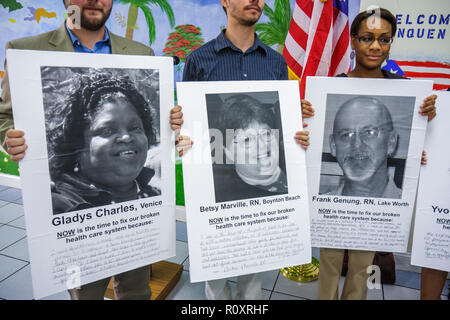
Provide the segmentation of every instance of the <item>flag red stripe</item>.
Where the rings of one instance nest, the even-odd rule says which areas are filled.
[[[340,10],[336,8],[333,8],[333,26],[334,26],[337,20],[338,15],[339,17]]]
[[[449,68],[450,70],[450,64],[446,64],[442,63],[427,61],[428,62],[414,61],[400,61],[394,60],[399,66],[403,66],[422,67],[430,67],[445,68]]]
[[[446,89],[450,88],[450,86],[448,85],[434,84],[433,87],[434,90],[448,90]]]
[[[348,18],[345,13],[334,7],[334,1],[330,1],[320,2],[316,0],[296,0],[296,6],[294,9],[297,18],[304,19],[310,18],[307,21],[312,27],[306,28],[306,21],[298,21],[292,20],[289,30],[289,34],[292,39],[282,52],[291,71],[301,78],[300,83],[300,91],[302,99],[305,95],[306,77],[319,75],[322,76],[333,75],[337,72],[338,68],[345,67],[347,70],[347,64],[343,66],[343,62],[348,63],[348,68],[350,70],[349,60],[346,56],[350,39]],[[294,51],[289,53],[289,49]],[[301,49],[304,53],[300,54]],[[297,10],[301,10],[302,14]],[[299,47],[295,47],[298,43]]]
[[[438,73],[426,73],[418,72],[404,71],[405,75],[409,77],[413,77],[430,78],[441,78],[450,79],[450,74]]]
[[[302,73],[303,68],[291,55],[288,50],[283,50],[283,56],[285,59],[290,69],[300,78]]]
[[[292,20],[289,31],[289,33],[294,34],[295,34],[295,38],[293,37],[296,42],[302,47],[302,49],[306,51],[308,38],[308,34],[301,28],[297,25],[294,20]]]
[[[333,4],[331,1],[323,4],[323,7],[321,15],[317,25],[317,29],[315,33],[313,42],[309,53],[308,60],[305,67],[303,72],[305,76],[302,76],[301,83],[301,94],[302,98],[304,98],[306,82],[306,76],[311,75],[316,75],[317,69],[320,63],[324,48],[330,31],[332,19],[333,9]]]
[[[313,0],[306,1],[304,0],[297,0],[296,3],[299,8],[310,18],[312,17],[312,14],[314,5]]]
[[[330,69],[328,75],[329,76],[334,76],[336,71],[336,70],[345,54],[346,54],[349,41],[349,31],[348,24],[344,29],[340,36],[340,37],[334,51],[332,55]]]

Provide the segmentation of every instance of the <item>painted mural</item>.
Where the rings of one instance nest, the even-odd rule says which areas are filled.
[[[181,81],[186,56],[191,52],[206,42],[216,37],[226,25],[226,17],[219,0],[114,0],[113,10],[107,24],[110,31],[114,33],[143,43],[152,47],[156,55],[177,56],[180,62],[175,66],[175,81]],[[26,36],[31,36],[58,28],[65,19],[65,9],[61,0],[0,0],[0,48],[4,48],[8,41]],[[281,52],[292,15],[292,10],[295,0],[267,0],[264,12],[257,27],[257,31],[264,42]],[[18,166],[0,149],[0,172],[19,175]],[[5,60],[5,51],[0,49],[0,62]],[[4,77],[3,63],[0,67],[0,76]],[[178,172],[179,180],[182,176],[180,169]]]

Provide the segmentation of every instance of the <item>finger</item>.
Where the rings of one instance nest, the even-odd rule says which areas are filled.
[[[27,145],[21,145],[23,146],[13,147],[8,147],[7,153],[11,156],[11,159],[14,156],[18,156],[23,153],[27,150]],[[23,159],[23,156],[22,157]]]
[[[303,108],[303,112],[308,112],[313,114],[315,113],[315,109],[313,108],[311,107],[313,106],[308,106]]]
[[[20,130],[10,129],[6,132],[6,136],[9,138],[20,138],[24,136],[24,131]]]
[[[303,118],[309,118],[314,116],[314,113],[310,112],[304,110],[302,113]]]
[[[420,108],[422,112],[427,112],[431,110],[435,110],[436,108],[435,104],[433,103],[426,103],[422,104]]]
[[[293,137],[297,140],[308,141],[309,141],[310,137],[307,135],[297,135]]]
[[[301,149],[307,150],[308,146],[310,145],[309,142],[301,141],[296,140],[296,142],[303,148]]]
[[[430,101],[435,102],[437,98],[437,95],[432,95],[430,96],[426,98],[425,98],[424,102],[428,102]]]
[[[10,155],[11,160],[15,162],[19,162],[21,160],[25,157],[25,152],[21,153],[17,155]]]
[[[309,125],[307,123],[303,122],[302,126],[303,124],[303,128],[305,128]]]
[[[10,147],[15,147],[25,145],[25,139],[23,138],[8,138],[6,141],[7,146]]]
[[[436,112],[436,107],[433,105],[429,106],[425,106],[421,108],[419,112],[420,114],[425,116],[426,115],[432,114]]]
[[[302,107],[305,106],[312,106],[312,105],[308,100],[304,99],[301,100]]]
[[[311,105],[306,105],[302,104],[302,110],[305,111],[305,110],[310,112],[314,113],[315,110],[314,109]]]
[[[308,136],[309,138],[309,131],[305,130],[303,131],[299,131],[295,133],[295,136]]]
[[[190,138],[189,136],[185,136],[179,135],[181,136],[178,136],[176,141],[176,145],[183,145],[192,144],[193,142]]]
[[[298,143],[302,145],[309,146],[310,144],[309,140],[307,138],[306,140],[302,139],[297,139],[297,138],[294,140]]]
[[[183,113],[181,112],[178,112],[170,114],[170,119],[174,119],[181,118],[183,117]]]
[[[174,132],[175,130],[175,133],[179,132],[181,130],[181,126],[179,125],[172,125],[171,123],[171,128]]]
[[[183,124],[184,120],[183,122],[183,119],[170,119],[170,124],[173,125],[179,125]]]
[[[182,107],[178,105],[176,106],[170,110],[170,112],[171,114],[180,112],[182,109]]]
[[[186,154],[186,153],[190,148],[191,150],[191,145],[183,147],[177,147],[177,150],[180,157],[181,157]]]
[[[182,141],[177,143],[176,146],[179,147],[190,146],[194,143],[192,141],[188,140],[184,140]]]

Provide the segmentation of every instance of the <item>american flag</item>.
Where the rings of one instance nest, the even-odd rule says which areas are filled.
[[[391,72],[404,76],[411,78],[431,80],[435,81],[434,82],[433,90],[447,90],[450,86],[450,64],[446,63],[442,63],[429,61],[402,61],[393,59],[395,60],[389,60],[383,68]]]
[[[296,0],[292,18],[288,34],[286,38],[283,53],[288,65],[290,79],[295,79],[300,80],[300,90],[302,99],[305,94],[306,76],[334,76],[341,73],[347,73],[350,68],[350,51],[351,53],[348,12],[348,0]]]

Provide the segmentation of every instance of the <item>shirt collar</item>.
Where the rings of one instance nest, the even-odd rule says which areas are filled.
[[[70,29],[69,27],[68,29],[67,23],[65,26],[70,38],[73,45],[76,46],[82,46],[81,42]],[[96,42],[104,42],[105,44],[110,42],[109,31],[108,33],[106,26],[105,28],[105,32],[104,39],[100,41]]]
[[[234,45],[225,35],[226,28],[218,35],[216,39],[215,46],[214,48],[217,53],[222,50],[226,48],[231,48],[236,51],[242,51]],[[248,53],[252,52],[259,48],[265,53],[263,54],[267,54],[266,48],[263,43],[259,38],[255,32],[255,39],[254,44],[245,52]]]

